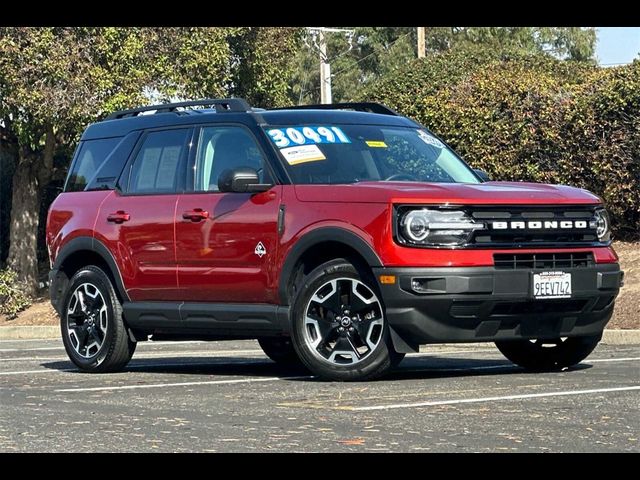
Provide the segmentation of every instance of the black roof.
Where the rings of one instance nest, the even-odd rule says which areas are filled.
[[[285,125],[361,124],[415,127],[419,125],[406,117],[401,116],[381,105],[377,111],[385,111],[390,113],[370,113],[370,109],[378,109],[377,104],[347,104],[339,105],[330,105],[283,108],[266,110],[258,109],[222,111],[218,108],[187,109],[183,110],[172,109],[162,105],[156,107],[157,113],[147,114],[142,112],[154,111],[154,107],[146,107],[113,113],[107,119],[89,126],[82,136],[82,140],[123,136],[134,130],[196,124],[217,123],[240,123],[249,126]],[[341,108],[353,108],[362,105],[369,111],[345,110]]]

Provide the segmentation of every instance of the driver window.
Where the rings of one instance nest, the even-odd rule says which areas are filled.
[[[194,191],[201,191],[218,192],[218,180],[221,173],[228,169],[234,169],[242,167],[248,167],[257,171],[261,184],[268,180],[265,176],[265,159],[260,149],[252,135],[242,127],[222,126],[214,126],[201,129],[195,164],[195,180]]]

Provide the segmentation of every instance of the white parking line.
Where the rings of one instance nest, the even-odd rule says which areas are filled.
[[[630,361],[636,361],[640,360],[640,357],[628,357],[624,358],[615,358],[599,359],[595,359],[591,360],[587,358],[584,362],[587,363],[592,363],[609,362]]]
[[[157,363],[129,364],[121,373],[128,373],[126,371],[144,368],[148,368],[187,367],[210,366],[219,366],[219,364],[215,364],[210,361],[206,362],[185,362],[163,363]],[[39,370],[16,371],[0,372],[0,375],[38,374],[73,372],[81,373],[77,368],[61,369],[46,369],[44,368]],[[232,365],[254,364],[255,360],[253,361],[234,361]]]
[[[162,341],[154,342],[150,341],[138,342],[137,348],[144,347],[164,345],[172,345],[193,344],[208,343],[210,342],[202,341],[195,340],[193,341],[178,341],[180,342]],[[61,343],[60,346],[54,347],[46,347],[24,348],[14,348],[0,349],[0,353],[12,352],[16,352],[56,350],[64,350],[64,347]]]
[[[232,356],[238,356],[259,354],[264,355],[263,351],[260,349],[255,349],[253,350],[235,350],[205,351],[201,350],[195,351],[188,351],[178,352],[174,351],[170,352],[153,352],[145,353],[144,356],[137,356],[138,359],[155,358],[176,358],[192,356],[205,356],[209,357]],[[68,356],[59,356],[55,357],[22,357],[0,358],[0,362],[21,361],[50,361],[67,360]]]
[[[41,369],[37,370],[15,371],[4,372],[0,372],[0,376],[7,375],[13,375],[40,374],[57,373],[73,371],[78,371],[75,369]]]
[[[30,348],[26,348],[24,349],[20,348],[16,348],[0,349],[1,354],[2,353],[11,352],[18,352],[35,351],[56,350],[64,350],[64,347],[60,346],[61,347],[48,347]]]
[[[310,379],[316,378],[312,376],[293,376],[289,377],[274,377],[254,378],[225,380],[203,381],[173,383],[151,384],[102,387],[78,388],[58,389],[54,392],[88,392],[103,391],[122,390],[145,389],[153,388],[176,387],[188,386],[207,385],[232,384],[246,383],[267,382],[283,380]]]
[[[539,398],[559,396],[583,395],[590,394],[640,390],[640,385],[636,386],[621,387],[567,391],[553,392],[500,396],[447,400],[410,403],[357,407],[348,408],[351,411],[368,411],[423,407],[487,402]]]

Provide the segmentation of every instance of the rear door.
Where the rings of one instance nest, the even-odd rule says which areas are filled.
[[[240,125],[216,125],[199,128],[196,133],[197,147],[188,168],[186,192],[180,195],[176,209],[176,239],[179,287],[183,301],[275,303],[274,273],[277,243],[277,224],[281,187],[275,186],[265,192],[255,194],[243,193],[221,193],[218,188],[218,178],[225,169],[251,167],[258,171],[262,183],[274,183],[263,152],[250,130]]]
[[[174,217],[179,192],[183,189],[186,164],[193,129],[189,128],[176,128],[150,131],[143,135],[131,160],[124,170],[120,179],[121,190],[115,190],[102,205],[98,219],[101,232],[107,239],[111,250],[118,260],[125,286],[131,299],[135,301],[180,301],[177,283]]]

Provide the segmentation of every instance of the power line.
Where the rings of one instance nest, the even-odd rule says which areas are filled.
[[[374,55],[380,53],[380,50],[386,47],[382,47],[379,49],[375,49],[369,54],[362,58],[358,60],[350,66],[331,74],[331,77],[334,77],[344,72],[352,69],[365,60]],[[403,34],[390,43],[386,48],[387,49],[391,48],[395,43],[408,36],[414,32],[410,31],[404,34]],[[322,89],[322,85],[310,89],[303,93],[314,93]]]
[[[367,55],[350,66],[343,69],[339,71],[334,73],[332,76],[336,76],[346,71],[351,69],[356,66],[361,62],[365,60],[375,54],[380,52],[375,50],[371,53]],[[394,45],[397,42],[403,38],[408,36],[413,32],[408,32],[400,36],[386,47],[387,49]]]

